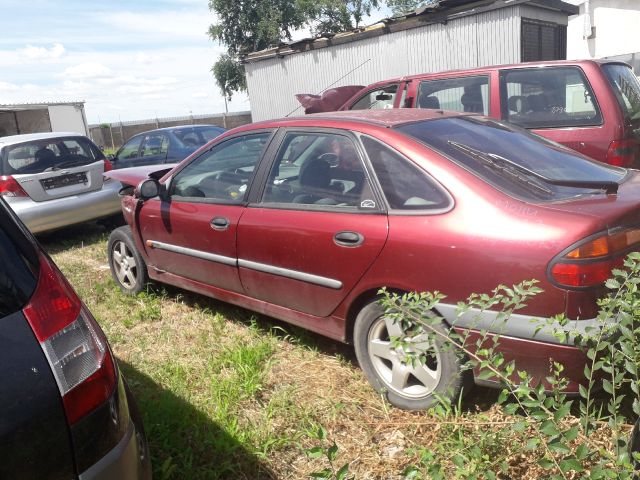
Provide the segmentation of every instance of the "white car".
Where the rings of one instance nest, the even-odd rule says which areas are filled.
[[[54,132],[0,137],[0,194],[33,233],[48,231],[83,222],[118,215],[121,211],[119,194],[121,183],[103,177],[103,173],[111,169],[111,164],[97,146],[88,138],[79,134]]]

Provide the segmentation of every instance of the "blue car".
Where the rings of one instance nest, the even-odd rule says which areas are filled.
[[[137,166],[179,162],[209,141],[226,131],[224,128],[210,125],[184,125],[153,130],[136,135],[131,138],[119,149],[111,160],[114,169],[133,167]]]

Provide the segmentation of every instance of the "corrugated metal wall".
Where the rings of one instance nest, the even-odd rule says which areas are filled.
[[[521,5],[450,20],[447,24],[430,25],[321,49],[246,64],[248,86],[253,120],[257,121],[287,115],[299,106],[293,95],[299,93],[320,93],[357,66],[370,59],[367,63],[334,85],[367,84],[393,77],[428,72],[465,68],[504,63],[518,63],[520,59],[520,27]],[[294,114],[302,114],[301,107]]]

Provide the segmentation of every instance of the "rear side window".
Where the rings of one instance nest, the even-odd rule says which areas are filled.
[[[424,171],[394,150],[382,143],[369,137],[363,136],[362,143],[370,160],[388,203],[391,209],[398,210],[429,210],[446,208],[449,204],[449,197]]]
[[[388,109],[393,108],[395,97],[398,92],[399,84],[393,84],[368,92],[349,108],[349,110],[384,109]]]
[[[612,87],[620,105],[626,116],[631,120],[635,120],[640,119],[640,83],[629,66],[617,64],[608,64],[603,66],[604,73]]]
[[[36,173],[59,168],[67,168],[89,164],[103,158],[103,154],[87,139],[81,138],[56,138],[33,141],[5,148],[2,164],[2,174],[7,175],[17,174]]]
[[[460,112],[467,112],[480,113],[485,115],[489,114],[489,76],[472,76],[468,77],[422,81],[419,86],[416,108],[441,109]]]
[[[2,265],[0,269],[0,317],[4,317],[20,310],[25,306],[35,289],[37,283],[36,268],[32,267],[33,259],[29,261],[15,239],[21,234],[6,211],[4,206],[0,205],[0,258],[2,258]],[[34,256],[32,251],[30,256]]]
[[[547,67],[500,71],[500,90],[502,110],[502,118],[525,128],[551,128],[600,125],[602,121],[601,114],[591,88],[581,69],[574,67]]]
[[[566,148],[523,130],[495,120],[479,117],[468,116],[419,122],[398,127],[399,130],[447,156],[456,163],[508,194],[530,201],[556,201],[589,194],[601,194],[604,188],[573,186],[578,182],[622,182],[627,170],[590,160]],[[563,187],[549,182],[564,182]]]

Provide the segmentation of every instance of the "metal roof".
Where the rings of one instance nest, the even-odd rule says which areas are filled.
[[[50,106],[57,106],[61,105],[72,106],[82,106],[86,103],[83,99],[78,101],[69,101],[47,102],[43,102],[7,104],[0,104],[0,112],[5,111],[13,111],[26,110],[41,109]]]
[[[281,58],[285,56],[357,41],[400,31],[426,26],[432,24],[445,24],[450,20],[494,10],[505,8],[520,4],[526,4],[544,9],[558,11],[571,15],[579,14],[579,7],[559,0],[442,0],[435,6],[427,6],[401,16],[382,20],[373,25],[341,33],[314,38],[307,38],[293,42],[282,43],[275,47],[248,54],[242,59],[242,63],[253,63],[276,57]]]

